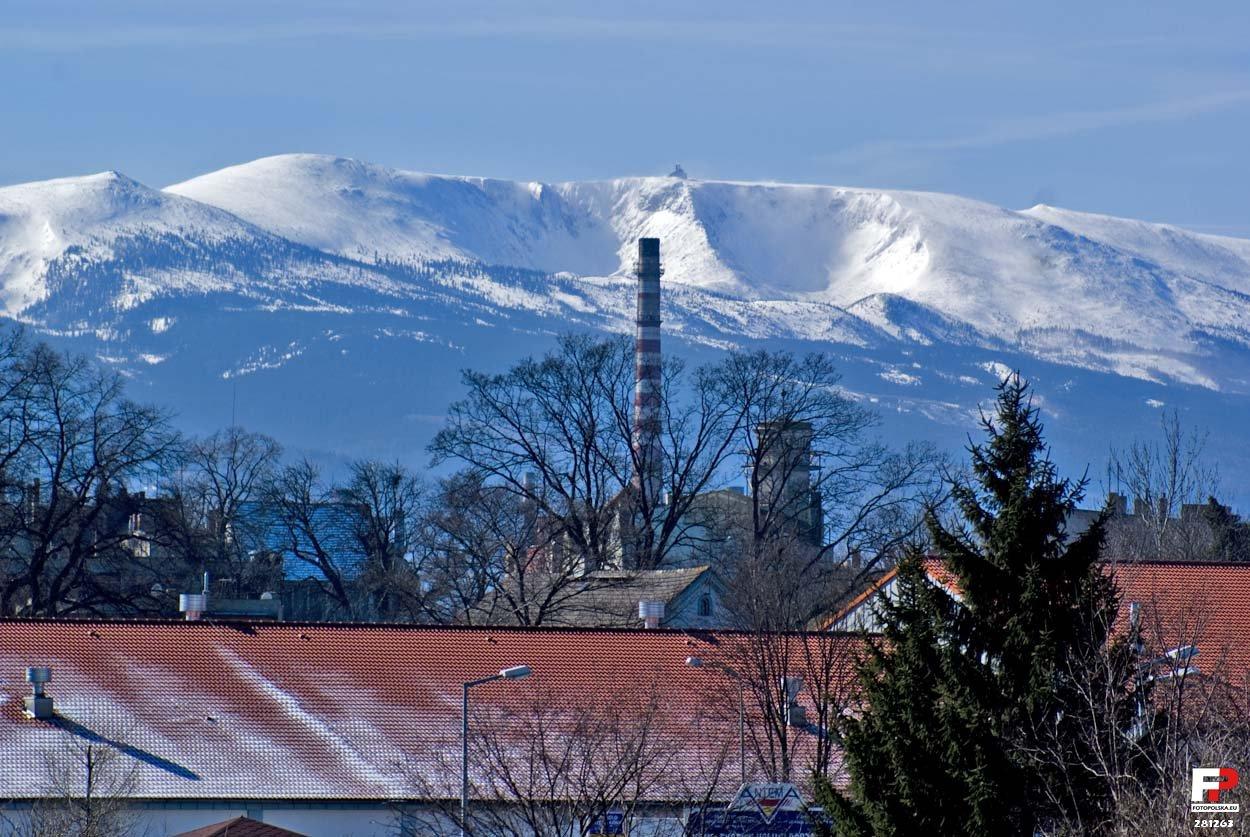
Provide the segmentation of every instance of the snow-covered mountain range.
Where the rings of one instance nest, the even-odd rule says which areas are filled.
[[[633,287],[629,274],[638,236],[662,239],[665,332],[670,349],[702,360],[727,346],[763,344],[830,350],[843,362],[848,390],[879,406],[887,434],[960,441],[999,371],[1017,366],[1036,379],[1061,459],[1100,466],[1108,445],[1149,431],[1161,404],[1181,408],[1191,422],[1216,429],[1231,461],[1249,460],[1245,421],[1250,395],[1250,241],[1199,234],[1164,225],[1072,212],[1041,205],[1019,212],[949,195],[784,184],[719,182],[657,177],[550,184],[419,174],[321,155],[283,155],[217,171],[159,190],[114,172],[0,188],[0,303],[4,315],[119,368],[143,397],[169,404],[194,431],[238,421],[272,433],[298,448],[354,455],[398,456],[415,462],[456,388],[459,367],[495,368],[547,346],[553,334],[572,328],[623,332],[631,328]]]

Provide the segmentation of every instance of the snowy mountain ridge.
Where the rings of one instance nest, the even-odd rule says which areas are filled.
[[[1017,212],[950,195],[800,185],[634,178],[585,183],[525,183],[400,172],[338,158],[296,155],[268,158],[196,178],[165,190],[230,211],[257,226],[313,247],[364,259],[460,258],[584,276],[627,274],[638,236],[662,238],[667,282],[713,290],[740,299],[818,302],[836,305],[886,332],[903,333],[885,314],[889,295],[901,297],[988,339],[1018,345],[1032,354],[1140,377],[1178,380],[1216,388],[1228,386],[1202,361],[1212,341],[1247,342],[1250,241],[1215,237],[1170,227],[1041,207]]]
[[[298,154],[264,158],[156,190],[115,172],[0,188],[0,304],[8,317],[100,357],[199,422],[221,406],[222,384],[254,386],[257,414],[300,432],[288,412],[308,387],[338,387],[361,411],[346,422],[366,449],[387,449],[398,427],[436,425],[461,367],[498,365],[540,348],[569,327],[628,333],[633,321],[632,263],[639,236],[663,240],[665,336],[700,358],[723,347],[760,344],[837,352],[855,394],[919,422],[965,423],[999,367],[1041,370],[1048,407],[1079,422],[1092,420],[1075,395],[1082,387],[1121,392],[1104,409],[1152,414],[1143,404],[1202,402],[1213,414],[1242,404],[1250,389],[1250,241],[1206,235],[1170,226],[1038,206],[1019,212],[952,195],[825,186],[647,177],[547,184],[399,171],[343,158]],[[401,390],[416,376],[426,403],[415,407]],[[326,433],[308,423],[305,443]]]

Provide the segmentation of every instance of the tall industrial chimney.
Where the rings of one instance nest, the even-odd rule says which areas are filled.
[[[662,272],[660,261],[660,242],[658,238],[640,238],[636,271],[638,280],[636,334],[635,385],[633,440],[638,466],[635,476],[635,488],[644,489],[650,503],[659,502],[661,466],[660,431],[661,396],[660,279]]]

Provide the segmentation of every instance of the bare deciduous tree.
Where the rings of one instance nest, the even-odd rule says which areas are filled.
[[[193,439],[183,447],[181,467],[163,485],[168,498],[157,538],[162,546],[178,557],[189,573],[209,571],[218,584],[237,597],[255,596],[273,587],[275,581],[266,567],[253,559],[263,547],[265,520],[257,511],[280,463],[281,447],[273,438],[232,426],[202,439]]]
[[[161,575],[133,549],[132,533],[118,517],[118,498],[129,486],[151,484],[177,451],[177,439],[162,411],[127,400],[119,376],[97,370],[85,358],[60,354],[44,345],[27,346],[13,337],[0,348],[0,456],[5,490],[0,493],[0,613],[42,616],[139,612],[156,607],[148,590]]]
[[[357,618],[360,605],[354,594],[353,579],[360,568],[353,562],[356,557],[350,535],[345,537],[344,529],[351,525],[351,519],[336,502],[337,496],[334,486],[323,481],[319,467],[307,460],[280,468],[266,490],[265,504],[280,539],[279,556],[308,566],[310,570],[304,583],[314,586],[320,592],[319,601],[309,601],[307,608],[324,607],[324,612],[304,614],[316,618]]]
[[[555,351],[540,360],[526,360],[504,375],[465,374],[468,396],[451,407],[448,424],[431,445],[436,461],[462,461],[483,487],[482,500],[498,489],[517,496],[531,517],[530,531],[546,560],[541,584],[529,585],[525,602],[509,602],[515,612],[547,610],[578,579],[599,568],[650,569],[684,563],[714,563],[733,576],[732,559],[743,554],[756,564],[801,555],[808,588],[829,588],[835,575],[847,587],[845,574],[830,573],[853,556],[868,556],[856,569],[864,574],[919,529],[923,509],[938,488],[933,450],[920,445],[892,452],[868,435],[876,420],[838,388],[838,373],[829,359],[818,353],[800,358],[786,352],[731,353],[725,360],[687,375],[677,360],[664,366],[658,445],[636,445],[633,421],[633,352],[628,340],[597,341],[577,336],[563,338]],[[745,471],[749,490],[739,494],[712,491]],[[523,569],[533,569],[533,553],[524,555]],[[658,450],[659,464],[640,460]],[[799,624],[821,611],[814,604]]]
[[[1108,490],[1120,493],[1132,501],[1131,516],[1113,518],[1108,531],[1107,555],[1121,560],[1144,559],[1201,560],[1208,558],[1213,548],[1212,527],[1205,514],[1199,513],[1199,506],[1219,494],[1219,469],[1206,455],[1207,433],[1195,429],[1185,430],[1176,411],[1164,411],[1160,418],[1160,435],[1158,439],[1133,441],[1125,450],[1112,450],[1108,466]]]
[[[727,396],[723,377],[703,368],[688,379],[680,362],[669,359],[662,372],[662,415],[657,429],[661,462],[642,462],[647,447],[633,444],[634,358],[632,343],[624,338],[601,340],[575,335],[563,337],[554,351],[541,359],[526,359],[502,376],[465,372],[466,397],[451,406],[447,425],[430,445],[436,462],[458,460],[490,484],[504,487],[529,503],[545,526],[556,532],[582,571],[622,564],[644,569],[660,566],[671,551],[680,547],[687,526],[686,515],[698,494],[713,486],[729,454],[740,410]],[[655,472],[657,480],[635,480],[635,475]]]
[[[894,453],[869,435],[878,418],[840,391],[840,375],[831,359],[821,353],[797,357],[787,352],[759,352],[731,355],[720,368],[730,398],[744,413],[736,428],[736,447],[742,458],[748,484],[752,541],[775,544],[786,537],[817,546],[807,558],[812,565],[829,555],[857,552],[870,556],[885,554],[920,529],[925,508],[937,489],[936,458],[930,447],[916,445]]]
[[[468,396],[450,408],[448,424],[431,445],[436,461],[455,460],[468,466],[455,498],[481,503],[480,511],[457,503],[454,515],[442,515],[435,526],[458,551],[441,550],[443,555],[473,555],[481,527],[464,539],[450,529],[453,520],[493,524],[491,561],[476,560],[478,571],[467,575],[485,595],[486,610],[513,624],[544,624],[588,587],[608,584],[605,579],[588,579],[588,574],[603,568],[654,569],[694,542],[702,530],[697,516],[689,514],[703,492],[714,486],[730,454],[740,410],[728,399],[723,377],[706,367],[687,377],[680,362],[668,361],[662,371],[662,395],[657,446],[634,444],[634,354],[626,338],[597,341],[584,336],[568,336],[544,359],[524,361],[502,376],[465,373]],[[526,532],[527,544],[497,537],[503,509]],[[660,462],[641,461],[657,450]]]
[[[1194,833],[1189,810],[1192,766],[1244,765],[1250,756],[1250,725],[1247,721],[1246,684],[1231,677],[1224,648],[1202,647],[1201,672],[1193,669],[1186,655],[1166,652],[1198,645],[1203,638],[1219,634],[1209,624],[1198,592],[1189,606],[1163,608],[1156,602],[1140,603],[1146,616],[1135,635],[1114,643],[1089,660],[1071,660],[1063,676],[1072,693],[1078,696],[1079,718],[1056,721],[1049,735],[1038,735],[1039,749],[1027,754],[1053,778],[1047,785],[1052,810],[1069,812],[1066,818],[1045,823],[1044,833],[1056,835],[1106,834],[1121,837],[1145,834],[1173,837]],[[1087,775],[1102,777],[1111,789],[1112,807],[1086,804],[1075,794]],[[1128,713],[1118,698],[1124,683],[1133,684],[1138,698]],[[1238,789],[1231,801],[1245,800],[1245,789]]]
[[[351,522],[351,530],[362,564],[359,570],[357,585],[370,618],[420,620],[425,614],[423,604],[425,597],[412,561],[416,528],[419,524],[424,488],[419,480],[400,464],[371,461],[353,463],[348,481],[336,493],[335,502],[342,504]]]
[[[632,376],[632,354],[622,341],[598,342],[582,335],[562,338],[556,350],[542,359],[526,359],[503,375],[464,372],[467,396],[449,407],[447,424],[430,445],[436,463],[451,460],[460,461],[491,484],[499,485],[534,505],[537,513],[557,529],[589,570],[609,562],[611,521],[608,505],[620,492],[629,469],[628,439],[621,439],[612,402],[622,397]]]
[[[665,707],[657,684],[638,684],[605,697],[541,691],[515,703],[471,709],[469,749],[470,802],[467,834],[515,837],[580,837],[609,812],[619,813],[629,834],[637,830],[639,819],[663,803],[686,797],[703,802],[710,787],[684,771],[690,758],[686,750],[694,719],[678,719]],[[401,813],[407,833],[445,834],[461,820],[457,799],[431,803],[426,809]],[[435,801],[447,797],[443,777],[459,775],[459,764],[437,757],[410,770],[416,796]],[[683,831],[676,821],[666,828],[651,820],[646,833],[677,836]],[[720,777],[723,762],[708,766],[707,776]]]
[[[852,698],[849,675],[853,645],[843,635],[770,631],[753,631],[737,635],[729,647],[728,666],[745,689],[748,749],[748,781],[790,781],[801,783],[814,773],[823,774],[829,770],[837,751],[834,719],[847,709]]]
[[[136,837],[145,833],[134,806],[134,797],[138,788],[138,777],[133,760],[112,741],[101,741],[98,736],[80,736],[65,732],[58,747],[47,751],[40,787],[41,797],[25,810],[0,819],[0,823],[12,837]]]
[[[474,807],[473,833],[538,837],[582,837],[592,821],[614,810],[621,812],[627,825],[640,813],[639,806],[656,797],[668,777],[679,745],[666,732],[662,723],[656,690],[651,688],[648,698],[639,703],[638,694],[622,694],[610,701],[595,701],[563,695],[545,694],[520,711],[483,720],[473,745],[474,763],[480,766],[475,794],[482,803]]]
[[[443,481],[423,521],[423,546],[418,558],[422,578],[427,582],[436,621],[460,621],[476,624],[548,625],[557,619],[588,586],[582,577],[582,560],[559,535],[559,527],[550,525],[540,518],[533,503],[502,486],[485,484],[479,474],[465,471]]]

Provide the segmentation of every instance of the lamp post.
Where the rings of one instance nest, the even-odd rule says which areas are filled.
[[[462,683],[462,717],[461,732],[462,746],[460,818],[460,832],[462,837],[467,834],[468,822],[467,816],[469,795],[468,749],[469,692],[472,687],[504,679],[510,680],[523,678],[528,676],[533,672],[528,665],[519,665],[503,669],[496,674]]]
[[[1185,678],[1191,675],[1198,675],[1202,672],[1194,666],[1189,665],[1189,661],[1200,653],[1195,645],[1186,645],[1168,650],[1158,657],[1138,663],[1136,675],[1135,702],[1135,715],[1134,724],[1127,734],[1130,740],[1137,741],[1146,733],[1146,703],[1143,690],[1147,684],[1175,679],[1183,684]],[[1157,670],[1163,666],[1167,666],[1162,670]]]
[[[723,663],[715,662],[707,662],[696,656],[686,657],[686,665],[695,668],[701,668],[709,666],[717,669],[737,683],[739,694],[738,732],[739,744],[740,785],[746,785],[745,748],[745,686],[741,675],[736,671]]]
[[[1145,715],[1146,711],[1144,691],[1146,685],[1155,682],[1176,679],[1183,685],[1186,676],[1202,674],[1200,670],[1190,664],[1191,660],[1199,654],[1199,648],[1192,644],[1175,647],[1152,659],[1142,660],[1146,650],[1141,637],[1142,607],[1139,602],[1129,602],[1129,628],[1134,654],[1138,661],[1135,679],[1135,718],[1133,726],[1125,735],[1133,741],[1139,740],[1146,732]],[[1165,671],[1155,671],[1165,665]]]

